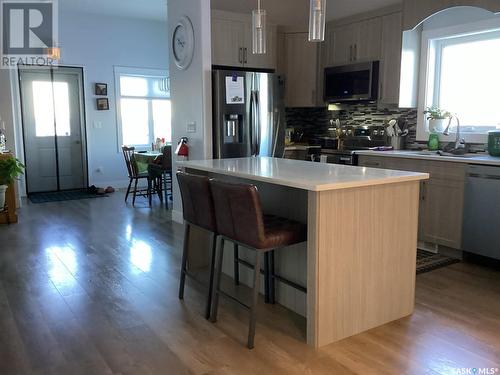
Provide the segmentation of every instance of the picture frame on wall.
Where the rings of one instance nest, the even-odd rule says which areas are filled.
[[[107,86],[109,86],[105,83],[95,83],[95,95],[102,96],[107,96],[108,94],[108,90]]]
[[[97,110],[109,110],[109,102],[108,98],[98,98],[97,100],[96,98]]]

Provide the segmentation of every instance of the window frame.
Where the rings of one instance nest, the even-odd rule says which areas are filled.
[[[149,150],[154,139],[153,100],[160,100],[171,101],[170,89],[168,90],[167,97],[163,98],[155,96],[121,96],[121,85],[120,78],[123,76],[133,76],[147,78],[159,77],[170,79],[168,70],[145,68],[138,68],[120,67],[114,66],[115,87],[116,118],[117,126],[117,138],[118,142],[117,147],[117,152],[120,153],[122,152],[121,148],[123,144],[123,124],[121,114],[121,99],[142,99],[148,101],[148,112],[149,116],[148,121],[149,133],[149,142],[145,145],[140,144],[134,145],[135,144],[126,145],[134,147],[139,151],[144,151]]]
[[[427,118],[424,114],[425,108],[434,104],[434,98],[439,96],[439,89],[441,61],[441,51],[445,46],[455,44],[460,44],[466,41],[483,40],[492,38],[492,34],[500,37],[500,18],[495,18],[472,23],[422,31],[422,37],[420,67],[421,77],[419,81],[418,107],[417,124],[417,141],[427,141],[430,135]],[[487,143],[487,133],[463,133],[462,131],[461,135],[467,143]],[[451,142],[455,141],[456,133],[452,131],[449,136],[439,135],[441,141],[446,142]]]

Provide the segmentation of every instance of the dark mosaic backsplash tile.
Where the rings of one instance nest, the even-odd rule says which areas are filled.
[[[327,131],[330,126],[330,120],[339,118],[342,125],[379,125],[391,119],[406,118],[410,132],[406,143],[411,143],[415,141],[416,137],[417,109],[379,108],[376,103],[359,103],[342,105],[342,111],[328,111],[326,107],[308,108],[286,108],[286,115],[287,127],[295,129],[299,131],[303,131],[305,137],[310,139],[315,137],[327,135]]]

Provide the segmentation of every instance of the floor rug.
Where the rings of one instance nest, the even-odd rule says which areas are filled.
[[[37,204],[41,203],[56,202],[76,200],[96,198],[107,197],[107,195],[99,195],[88,193],[86,189],[82,190],[74,190],[57,192],[39,193],[33,193],[29,195],[29,200],[33,203]]]
[[[418,275],[419,274],[435,270],[456,263],[460,262],[460,260],[443,255],[417,249],[417,265],[416,270]]]

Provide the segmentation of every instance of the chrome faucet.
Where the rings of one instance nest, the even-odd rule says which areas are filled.
[[[465,153],[466,151],[466,143],[464,138],[461,138],[460,127],[460,121],[457,115],[453,115],[455,116],[451,116],[447,127],[443,133],[443,135],[447,136],[451,133],[450,132],[451,123],[454,117],[457,121],[457,123],[456,136],[454,148],[449,152]]]

